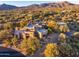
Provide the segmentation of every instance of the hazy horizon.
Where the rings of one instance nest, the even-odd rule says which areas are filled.
[[[0,1],[0,5],[3,4],[7,4],[16,6],[21,7],[22,6],[26,6],[34,4],[40,4],[45,3],[58,2],[62,2],[58,0],[55,1],[55,0],[51,1]],[[73,1],[69,0],[71,1],[67,1],[75,4],[79,4],[79,2],[75,0],[76,1],[71,0]]]

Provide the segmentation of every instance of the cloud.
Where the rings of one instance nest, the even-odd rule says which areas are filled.
[[[1,1],[79,1],[77,0],[0,0]]]
[[[75,1],[73,0],[0,0],[1,1]],[[79,0],[74,0],[77,1]]]
[[[75,3],[79,3],[79,0],[0,0],[0,2],[3,1],[47,1],[58,2],[63,1],[67,1]]]

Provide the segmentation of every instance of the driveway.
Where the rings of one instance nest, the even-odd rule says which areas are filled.
[[[0,45],[0,57],[24,57],[24,55],[19,52],[18,52],[15,50],[9,48],[1,47]]]
[[[46,39],[43,40],[46,40],[47,43],[57,43],[58,42],[58,38],[59,34],[57,33],[53,33],[49,35],[48,36]]]
[[[48,43],[57,43],[58,42],[58,38],[59,34],[57,33],[53,33],[51,34],[46,38],[44,38],[44,41],[47,43],[41,46],[43,46],[43,47],[37,50],[33,56],[34,57],[43,57],[43,54],[42,54],[45,48],[46,48],[46,44]]]

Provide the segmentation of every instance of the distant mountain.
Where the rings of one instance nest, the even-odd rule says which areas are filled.
[[[65,8],[69,7],[67,8],[72,7],[79,7],[79,5],[77,4],[75,4],[65,1],[61,2],[58,2],[54,3],[56,2],[52,3],[45,3],[38,5],[39,4],[34,4],[27,7],[30,8],[40,8],[49,7],[54,8],[52,7],[61,8],[67,7]]]
[[[44,7],[49,8],[72,8],[73,7],[74,8],[79,7],[79,4],[75,4],[65,1],[61,2],[57,2],[49,3],[38,4],[34,4],[27,6],[19,7],[11,5],[4,4],[0,5],[0,10],[8,10],[17,9],[15,8],[20,9],[33,9],[31,10],[38,8],[36,9],[41,8],[46,8]]]
[[[18,7],[11,5],[6,4],[2,4],[1,6],[0,4],[0,10],[10,10],[18,8]]]

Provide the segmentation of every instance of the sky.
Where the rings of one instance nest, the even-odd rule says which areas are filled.
[[[74,3],[79,4],[79,0],[36,0],[38,1],[34,0],[0,0],[0,4],[4,4],[5,3],[6,4],[18,6],[18,7],[31,5],[34,4],[36,4],[47,3],[54,2],[67,1]]]

